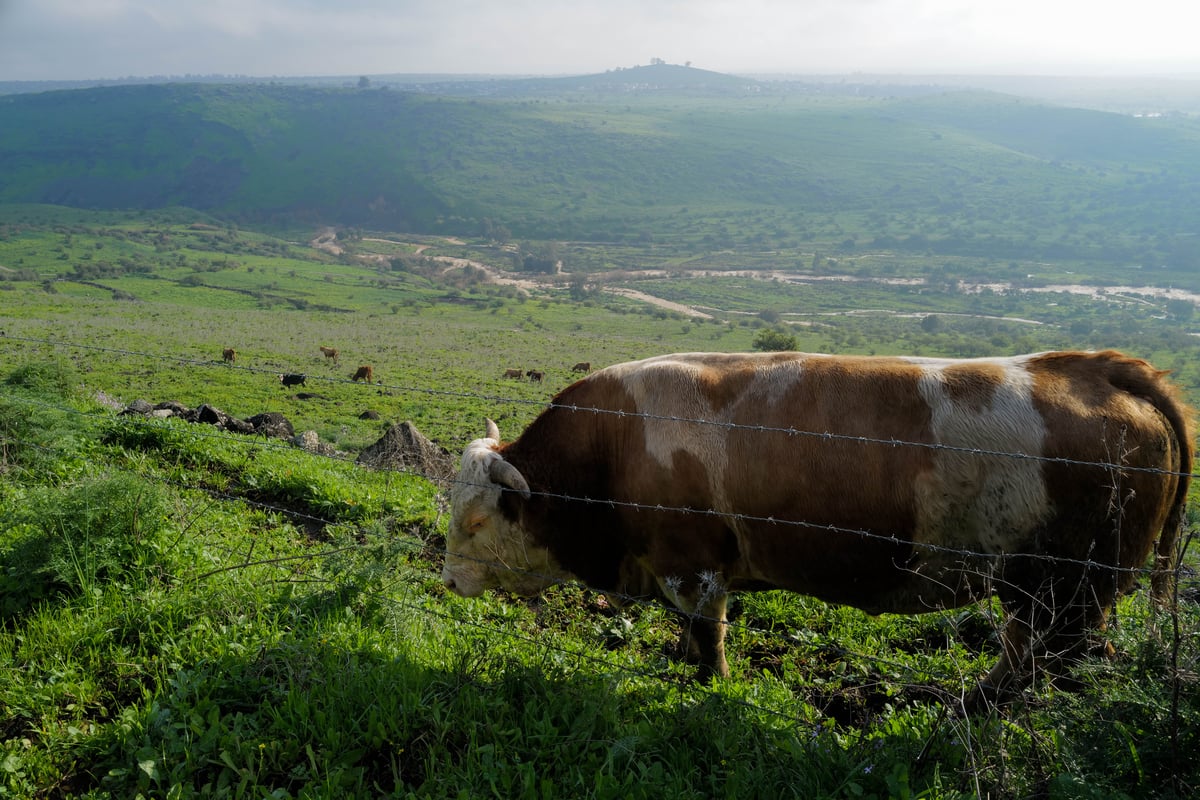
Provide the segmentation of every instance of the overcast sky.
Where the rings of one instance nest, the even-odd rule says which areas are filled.
[[[583,74],[650,63],[652,59],[730,73],[842,73],[1123,75],[1178,74],[1200,77],[1200,3],[1187,0],[0,0],[0,80],[92,79],[166,75],[351,76],[397,73]]]

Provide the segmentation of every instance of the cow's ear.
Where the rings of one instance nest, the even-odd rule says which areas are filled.
[[[529,499],[531,495],[530,487],[517,468],[502,458],[495,458],[489,466],[489,477],[492,482],[519,492],[524,499]]]
[[[500,441],[500,433],[497,424],[489,418],[486,418],[486,438],[492,439],[498,442]]]

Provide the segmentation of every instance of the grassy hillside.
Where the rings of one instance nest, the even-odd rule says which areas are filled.
[[[676,349],[746,350],[760,330],[784,329],[805,349],[967,355],[1078,345],[1120,346],[1177,370],[1193,401],[1200,396],[1200,365],[1182,307],[1154,297],[966,293],[948,285],[837,281],[794,284],[736,272],[705,277],[633,276],[595,284],[496,285],[434,256],[507,264],[508,252],[485,240],[458,242],[382,231],[345,240],[342,254],[276,238],[177,209],[154,216],[9,206],[0,217],[0,754],[0,797],[658,797],[1190,797],[1200,784],[1192,754],[1200,738],[1195,553],[1184,564],[1177,603],[1157,610],[1140,590],[1123,601],[1111,631],[1118,658],[1088,660],[1065,689],[1041,684],[1005,712],[962,716],[952,709],[997,656],[994,608],[880,618],[781,593],[742,594],[728,639],[733,678],[704,687],[676,651],[681,622],[655,604],[616,608],[597,593],[567,585],[536,601],[449,596],[438,579],[446,521],[445,488],[417,469],[368,471],[350,462],[391,424],[408,419],[453,453],[481,433],[485,414],[514,437],[585,359],[601,365]],[[275,410],[337,449],[322,455],[276,439],[221,432],[206,425],[118,416],[113,399],[209,403],[239,417]],[[626,287],[704,308],[709,318],[673,312],[608,291]],[[661,249],[605,246],[587,257],[653,261]],[[307,372],[312,398],[279,386],[277,372]],[[542,384],[502,378],[506,367],[545,369]],[[374,363],[378,384],[352,383],[348,373],[360,362]],[[339,346],[341,364],[327,363],[317,345]],[[233,365],[220,361],[228,345],[240,351]]]
[[[130,86],[0,97],[0,202],[147,209],[184,204],[244,224],[322,223],[381,229],[558,240],[682,242],[695,251],[732,246],[768,251],[816,240],[853,249],[879,240],[919,253],[1022,259],[1070,258],[1107,263],[1154,263],[1194,271],[1199,264],[1190,212],[1200,200],[1200,132],[1194,119],[1149,119],[1043,105],[1000,95],[964,92],[897,98],[810,97],[782,93],[698,94],[677,83],[670,92],[628,95],[565,93],[494,98],[439,96],[389,90],[243,85]],[[674,67],[709,80],[714,74]]]

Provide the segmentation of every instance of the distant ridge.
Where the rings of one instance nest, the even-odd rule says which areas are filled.
[[[582,94],[609,95],[642,95],[667,94],[714,97],[757,93],[763,86],[757,80],[681,65],[657,63],[651,65],[619,68],[601,73],[571,76],[513,78],[462,79],[439,81],[405,82],[404,76],[395,76],[387,84],[402,89],[438,94],[456,95],[533,96]]]

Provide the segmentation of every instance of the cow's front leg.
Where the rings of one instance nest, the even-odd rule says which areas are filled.
[[[664,594],[682,613],[684,650],[698,662],[698,678],[706,680],[716,677],[728,677],[730,673],[725,655],[724,640],[727,627],[727,595],[716,579],[711,576],[704,575],[695,584],[685,585],[674,579],[667,579],[660,582]]]

